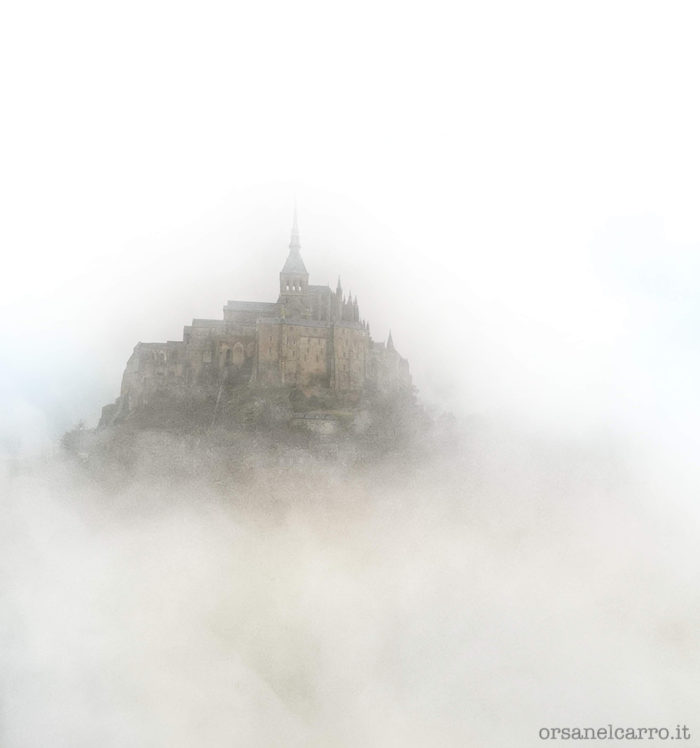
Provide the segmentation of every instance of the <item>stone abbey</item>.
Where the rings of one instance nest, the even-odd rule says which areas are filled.
[[[138,343],[128,361],[117,401],[103,409],[101,425],[123,420],[157,401],[188,402],[220,401],[224,393],[242,389],[259,394],[288,391],[298,399],[352,408],[368,396],[386,396],[396,393],[410,393],[412,386],[408,363],[395,349],[390,332],[386,343],[372,341],[369,325],[361,318],[357,298],[343,295],[340,279],[334,292],[329,286],[312,285],[302,258],[296,210],[288,255],[279,275],[279,295],[276,302],[227,301],[220,320],[196,319],[185,327],[182,340],[162,343]]]

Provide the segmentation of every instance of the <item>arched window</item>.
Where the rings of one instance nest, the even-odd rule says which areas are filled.
[[[232,350],[231,360],[232,364],[236,367],[240,367],[243,363],[245,359],[245,354],[243,346],[240,342],[236,342]]]
[[[232,360],[232,351],[229,347],[226,351],[225,360],[226,364],[230,364]]]

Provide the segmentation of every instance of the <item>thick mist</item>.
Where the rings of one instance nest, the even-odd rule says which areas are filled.
[[[699,649],[698,634],[696,517],[667,488],[680,486],[671,470],[660,483],[646,454],[605,435],[594,441],[537,435],[506,423],[476,419],[451,434],[455,443],[408,462],[401,454],[371,465],[344,465],[294,453],[239,480],[223,480],[210,463],[186,482],[163,469],[177,445],[143,436],[142,460],[125,480],[96,482],[83,467],[64,460],[26,466],[4,475],[2,676],[4,745],[139,746],[264,745],[537,745],[541,726],[582,725],[693,726]]]
[[[609,2],[576,6],[558,3],[355,3],[351,10],[317,2],[168,4],[145,0],[111,6],[9,2],[0,19],[1,164],[0,396],[0,744],[9,748],[120,746],[540,746],[539,727],[606,726],[688,727],[697,735],[699,643],[698,454],[700,171],[697,26],[692,6]],[[432,422],[408,448],[362,457],[351,450],[334,458],[254,440],[237,442],[213,431],[197,445],[163,433],[143,432],[129,444],[136,461],[94,463],[62,449],[61,436],[82,421],[89,431],[119,392],[125,364],[137,342],[177,340],[193,318],[220,318],[226,300],[275,301],[296,198],[309,281],[353,292],[377,342],[392,334]]]

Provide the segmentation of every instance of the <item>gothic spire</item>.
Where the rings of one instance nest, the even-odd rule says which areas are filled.
[[[296,199],[294,205],[293,224],[291,232],[291,237],[289,247],[290,250],[298,252],[301,248],[298,224],[297,205]]]
[[[392,335],[391,331],[390,329],[386,345],[387,350],[391,350],[391,351],[395,350],[394,347]]]
[[[289,247],[289,254],[285,263],[282,269],[282,274],[301,274],[307,276],[308,281],[308,275],[300,253],[301,245],[300,245],[297,210],[297,205],[295,199],[293,222]]]

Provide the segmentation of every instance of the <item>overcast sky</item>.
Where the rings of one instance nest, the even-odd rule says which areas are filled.
[[[0,142],[3,256],[0,396],[4,411],[3,452],[36,448],[80,419],[95,424],[101,405],[116,398],[125,362],[137,341],[178,339],[192,317],[218,317],[227,298],[275,300],[277,275],[285,258],[294,196],[299,203],[303,255],[313,283],[334,283],[340,273],[379,341],[392,329],[397,348],[408,358],[424,400],[463,413],[499,411],[583,429],[603,424],[684,432],[695,445],[687,414],[696,414],[700,168],[697,25],[691,3],[357,3],[343,5],[303,1],[294,3],[5,3],[0,22],[0,72],[4,110]]]

